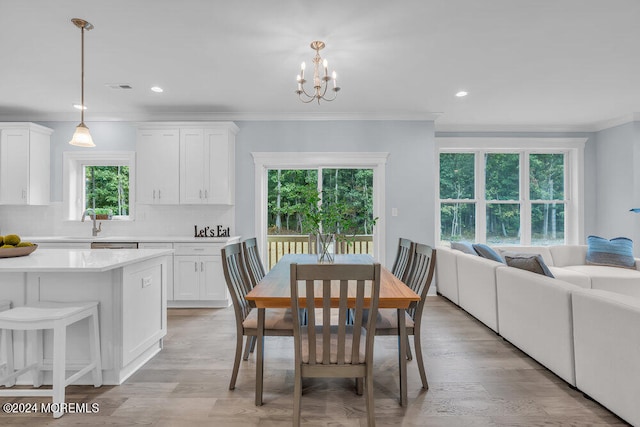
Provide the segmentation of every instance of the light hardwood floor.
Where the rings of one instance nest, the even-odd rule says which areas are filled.
[[[604,426],[628,425],[598,404],[583,395],[444,298],[428,297],[423,323],[423,342],[430,389],[423,392],[415,361],[408,362],[409,405],[405,410],[398,405],[397,342],[394,337],[376,337],[375,358],[375,386],[376,418],[378,426]],[[266,337],[266,349],[264,406],[254,406],[254,356],[242,363],[235,391],[228,390],[235,340],[234,310],[230,309],[173,309],[169,311],[168,332],[163,351],[120,387],[106,386],[96,389],[90,386],[68,386],[66,402],[99,403],[100,412],[95,414],[68,414],[57,420],[48,415],[9,415],[0,413],[0,426],[89,426],[98,425],[121,426],[291,426],[293,377],[291,337]],[[345,380],[320,380],[305,380],[302,411],[304,425],[313,426],[366,426],[365,399],[354,394],[352,382]],[[33,398],[0,398],[0,402],[34,402]]]

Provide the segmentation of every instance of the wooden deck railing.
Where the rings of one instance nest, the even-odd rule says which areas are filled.
[[[313,249],[309,250],[309,235],[268,235],[268,268],[271,269],[284,254],[293,254],[316,253]],[[373,235],[356,235],[351,242],[336,242],[336,253],[341,254],[369,254],[373,256]]]

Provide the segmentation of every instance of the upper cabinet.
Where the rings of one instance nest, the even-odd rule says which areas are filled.
[[[193,129],[181,129],[180,140],[180,202],[184,204],[234,204],[234,193],[235,133],[230,133],[228,128],[221,127],[219,128]]]
[[[186,122],[180,123],[166,122],[164,123],[149,123],[139,126],[137,155],[138,163],[137,177],[138,183],[137,202],[148,204],[234,204],[235,183],[235,135],[238,129],[236,125],[230,122],[200,122],[194,123]],[[170,192],[166,189],[159,189],[161,183],[174,185]]]
[[[31,123],[0,123],[0,204],[17,205],[44,205],[50,203],[50,136],[53,131],[48,128]]]
[[[137,189],[136,198],[138,203],[147,204],[179,204],[179,150],[180,132],[178,128],[169,129],[139,129],[137,137],[136,157],[137,165]]]

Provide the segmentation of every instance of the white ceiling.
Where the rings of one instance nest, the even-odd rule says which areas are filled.
[[[436,119],[436,130],[595,130],[640,113],[640,0],[329,0],[321,1],[297,0],[109,0],[0,0],[0,120],[79,120],[79,112],[71,106],[80,101],[80,31],[69,20],[76,17],[90,21],[96,28],[85,35],[86,121],[106,120],[327,119]],[[308,43],[317,39],[327,42],[322,54],[337,72],[342,91],[333,103],[303,104],[297,99],[295,77],[303,60],[309,66],[314,53]],[[131,84],[133,90],[113,90],[107,84]],[[166,91],[160,95],[150,91],[152,85],[162,86]],[[461,88],[470,92],[466,98],[454,97]]]

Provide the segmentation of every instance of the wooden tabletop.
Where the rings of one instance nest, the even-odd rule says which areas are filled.
[[[257,308],[287,308],[291,306],[290,282],[290,267],[291,263],[306,264],[317,264],[317,255],[301,254],[289,254],[282,257],[279,261],[257,285],[246,295],[246,299],[253,302]],[[420,297],[389,271],[382,266],[379,301],[379,308],[408,308],[411,302],[419,301]],[[358,254],[349,254],[347,255],[336,255],[334,264],[373,264],[373,259],[370,255]]]

